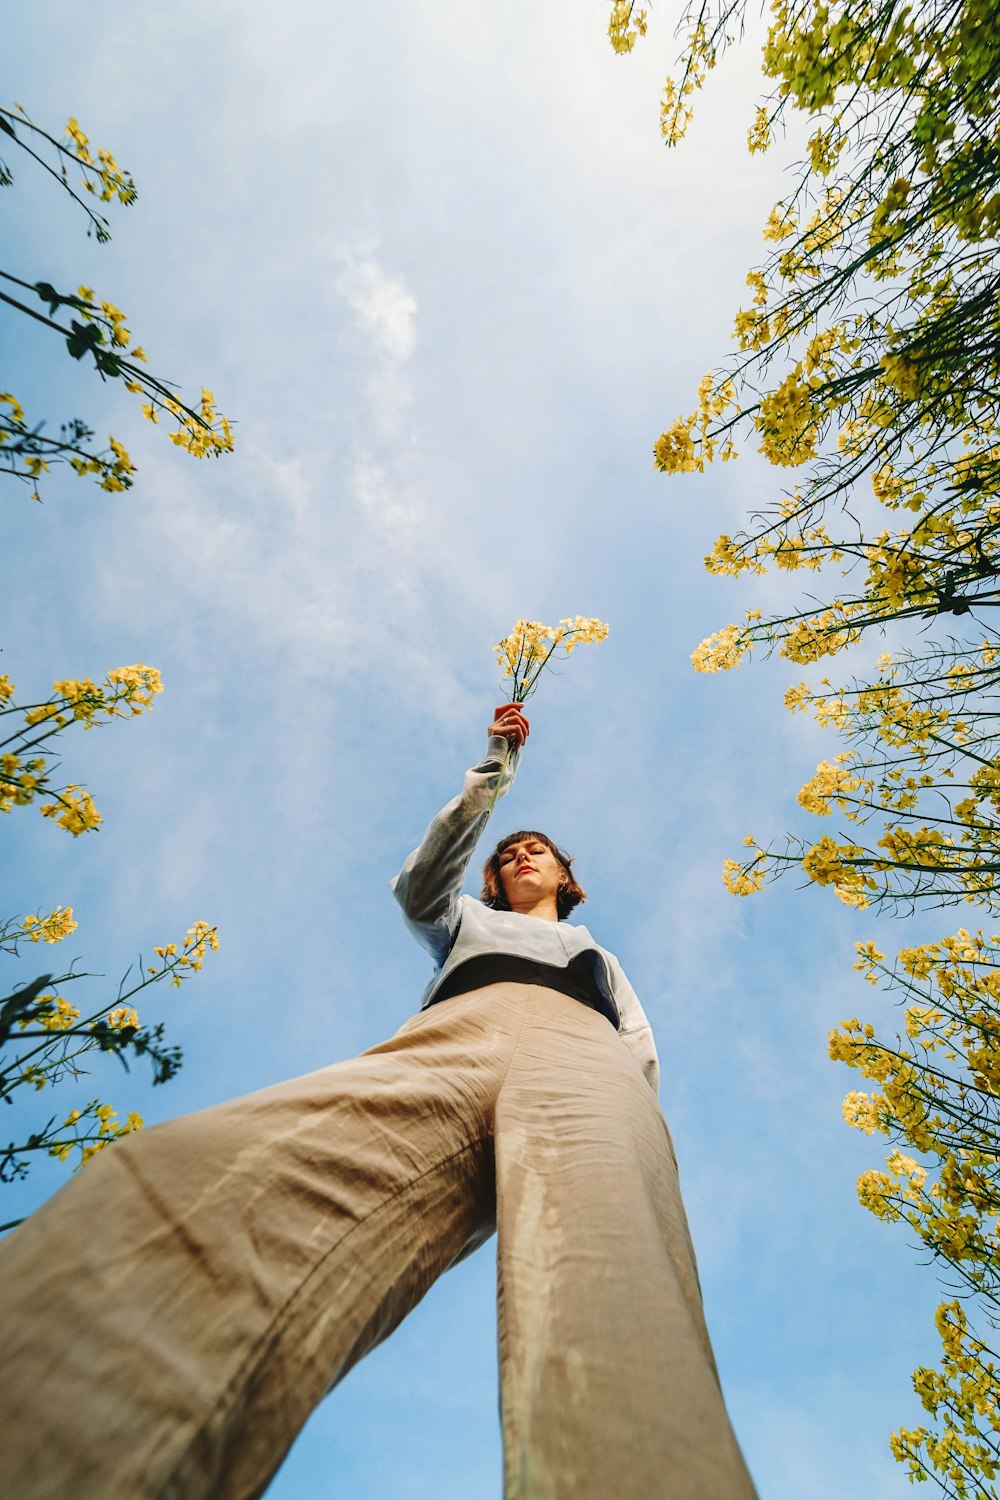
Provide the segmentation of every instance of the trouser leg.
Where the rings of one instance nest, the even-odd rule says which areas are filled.
[[[0,1465],[0,1493],[24,1500],[247,1500],[260,1494],[322,1394],[389,1332],[471,1240],[490,1232],[494,1205],[489,1117],[503,1043],[458,1001],[411,1021],[396,1038],[362,1056],[113,1144],[0,1247],[0,1329],[5,1437]]]
[[[753,1500],[754,1490],[731,1429],[716,1375],[669,1135],[661,1114],[637,1066],[604,1018],[546,990],[525,1027],[496,1107],[496,1147],[500,1337],[506,1500]]]

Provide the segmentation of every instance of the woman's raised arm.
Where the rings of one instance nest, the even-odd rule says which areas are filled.
[[[501,705],[495,711],[484,758],[466,772],[462,791],[435,816],[418,848],[407,858],[400,873],[389,883],[412,933],[440,965],[453,944],[458,924],[458,902],[466,870],[488,817],[494,794],[505,795],[514,777],[520,750],[531,730],[519,704]]]

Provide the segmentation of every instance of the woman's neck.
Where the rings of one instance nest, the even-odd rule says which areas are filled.
[[[555,896],[547,895],[533,902],[526,902],[511,906],[511,910],[518,914],[531,916],[540,919],[558,922],[557,902]]]

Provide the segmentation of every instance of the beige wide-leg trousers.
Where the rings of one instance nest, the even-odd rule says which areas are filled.
[[[498,1226],[500,1353],[506,1500],[752,1500],[754,1492],[729,1424],[716,1377],[668,1130],[641,1071],[607,1020],[571,998],[532,985],[495,985],[444,1002],[411,1018],[393,1038],[359,1057],[146,1131],[107,1149],[0,1246],[0,1353],[4,1436],[0,1441],[0,1493],[8,1500],[247,1500],[261,1495],[313,1408],[362,1356],[390,1333],[445,1269]]]

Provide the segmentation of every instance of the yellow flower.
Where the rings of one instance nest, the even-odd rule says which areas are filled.
[[[765,882],[765,862],[762,855],[751,864],[745,867],[735,860],[727,859],[723,864],[723,882],[730,893],[741,896],[753,894],[761,890]]]
[[[89,793],[74,784],[67,787],[57,803],[43,804],[40,809],[43,816],[53,819],[59,825],[76,836],[88,831],[96,830],[102,821],[102,816],[98,811]]]
[[[879,950],[872,941],[859,941],[854,944],[859,959],[853,965],[854,969],[864,973],[871,983],[878,983],[874,971],[876,966],[884,960],[885,954]]]
[[[619,54],[624,54],[632,51],[639,36],[647,34],[647,13],[644,9],[636,14],[631,0],[614,0],[608,27],[608,34],[614,51]]]
[[[91,159],[89,148],[89,139],[80,127],[75,117],[70,117],[67,123],[66,132],[74,144],[78,157],[83,161],[89,163]]]
[[[578,646],[603,642],[608,635],[609,626],[598,619],[580,616],[563,618],[557,626],[548,626],[539,621],[518,620],[509,634],[493,647],[504,677],[513,679],[512,701],[523,702],[534,690],[544,669],[551,661],[568,657]]]
[[[662,472],[670,473],[693,472],[697,467],[697,461],[695,444],[692,434],[692,422],[679,417],[673,426],[658,437],[654,445],[654,462],[657,469]]]
[[[137,1031],[141,1028],[136,1009],[122,1006],[109,1011],[107,1023],[112,1029],[121,1031],[127,1028],[131,1028]]]
[[[802,380],[803,367],[799,363],[776,389],[764,396],[754,422],[762,438],[760,450],[773,464],[780,466],[800,466],[816,455],[820,432],[819,423],[820,415],[813,403],[813,384],[818,382],[818,377]]]
[[[772,137],[768,112],[763,106],[757,106],[754,122],[748,133],[747,141],[750,154],[765,152],[772,142]]]
[[[8,407],[10,411],[10,419],[19,424],[23,424],[24,420],[24,411],[19,401],[10,392],[0,392],[0,402]]]
[[[780,204],[772,209],[763,233],[764,240],[779,242],[794,235],[797,230],[797,222]]]
[[[40,1003],[45,1002],[45,1012],[39,1014],[39,1024],[46,1030],[56,1032],[70,1030],[80,1016],[80,1010],[68,1002],[61,996],[40,996]]]
[[[729,670],[737,665],[751,648],[752,638],[748,628],[730,624],[701,642],[691,655],[691,661],[698,672],[714,672],[722,670]]]
[[[885,1099],[880,1096],[871,1096],[863,1092],[850,1092],[844,1099],[842,1109],[845,1123],[869,1135],[878,1132],[889,1134],[891,1114],[886,1105]]]
[[[219,951],[219,939],[217,927],[199,919],[187,931],[178,953],[178,943],[170,943],[155,947],[154,952],[162,962],[162,968],[148,967],[148,973],[164,976],[172,971],[171,986],[180,987],[183,977],[201,968],[208,950]]]
[[[128,704],[133,714],[138,714],[144,707],[151,710],[153,698],[163,691],[162,677],[158,669],[139,663],[114,669],[108,673],[108,683],[123,688],[121,700]],[[116,707],[114,712],[120,713],[120,708]]]
[[[76,930],[78,924],[73,918],[73,908],[57,906],[48,916],[41,918],[35,915],[26,916],[23,921],[23,930],[32,942],[44,941],[53,944],[63,940]]]
[[[850,794],[862,787],[862,779],[847,771],[843,766],[823,760],[817,768],[815,775],[798,793],[797,800],[800,806],[816,815],[828,815],[831,811],[831,800],[836,800],[841,810],[845,811],[849,805]]]

